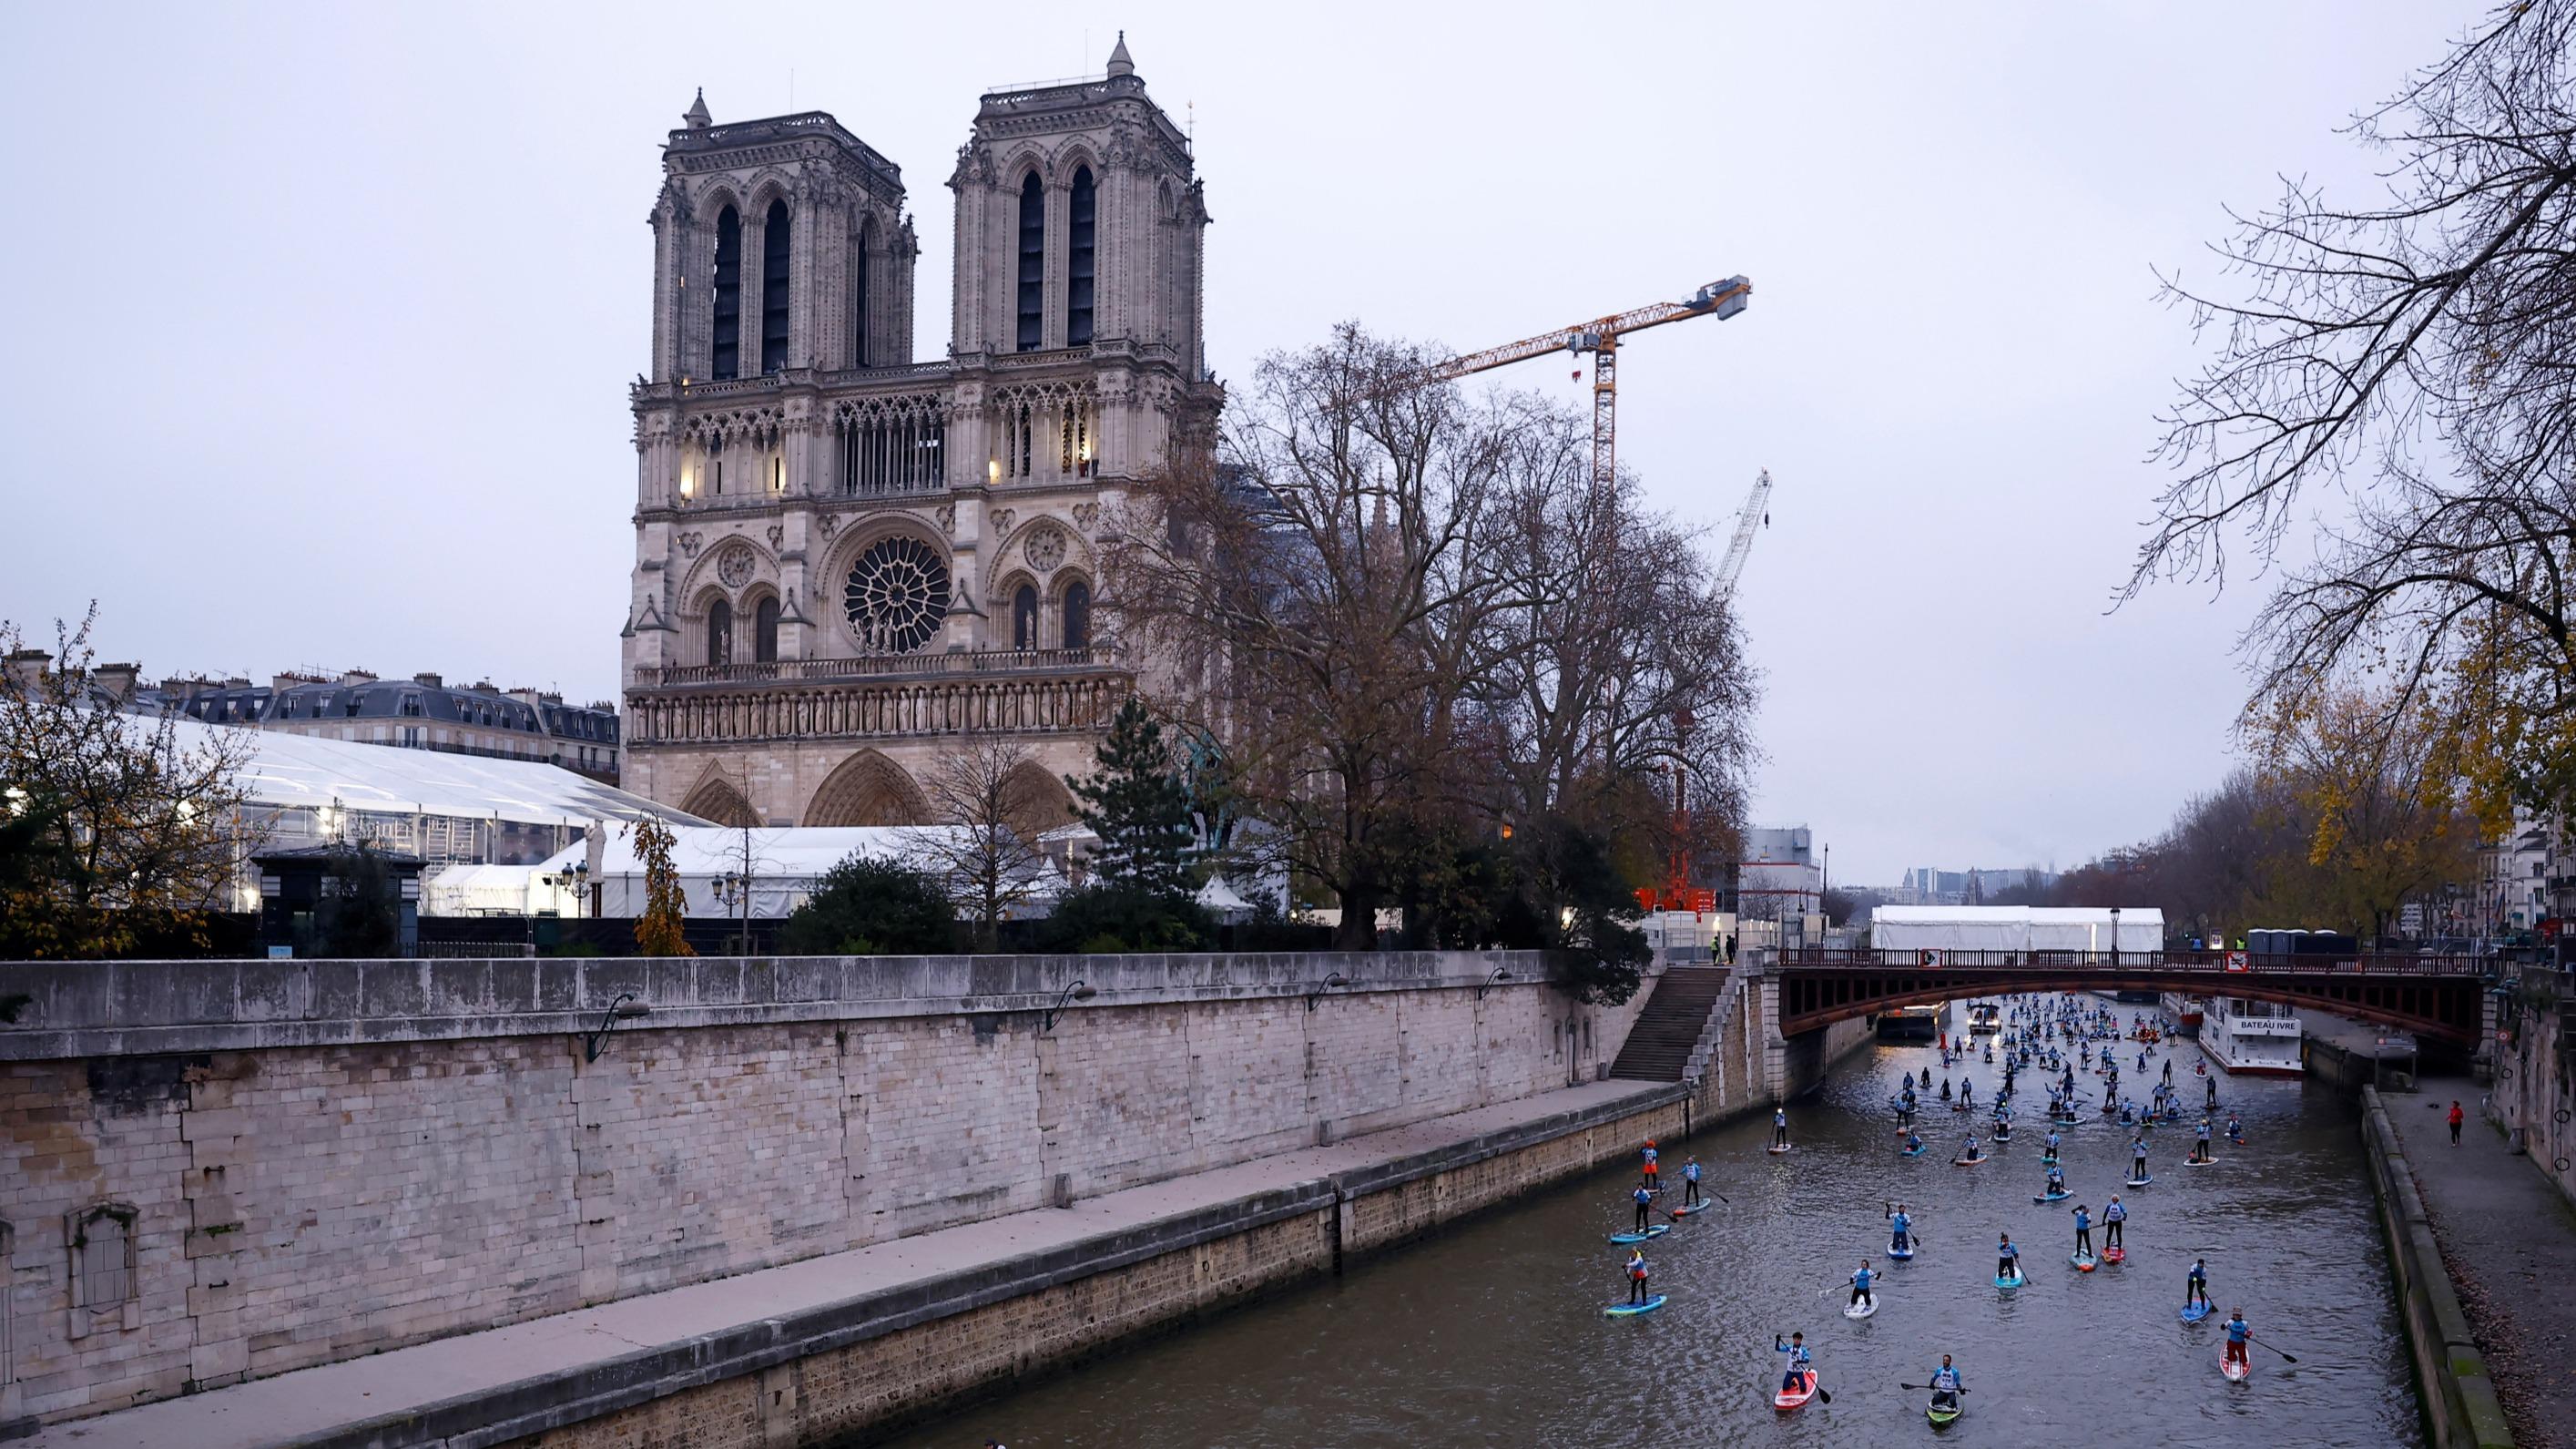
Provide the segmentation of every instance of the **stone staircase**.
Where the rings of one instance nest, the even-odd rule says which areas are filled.
[[[1657,979],[1651,994],[1611,1066],[1608,1076],[1617,1079],[1669,1082],[1681,1081],[1733,974],[1722,966],[1674,965]]]

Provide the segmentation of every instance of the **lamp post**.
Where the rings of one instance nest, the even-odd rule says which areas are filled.
[[[1482,1001],[1493,986],[1512,979],[1512,975],[1507,967],[1498,965],[1477,988],[1477,1000]]]
[[[1314,1012],[1319,1001],[1326,992],[1337,987],[1346,987],[1350,984],[1347,978],[1339,972],[1331,974],[1321,983],[1305,996],[1305,1006],[1308,1013]]]
[[[740,872],[727,872],[714,877],[712,888],[719,903],[730,909],[738,907],[741,925],[739,947],[743,955],[750,955],[749,926],[753,878],[747,869]]]
[[[1084,981],[1076,980],[1066,986],[1043,1015],[1039,1034],[1043,1036],[1050,1033],[1069,1001],[1088,1001],[1096,997],[1097,992]]]
[[[586,861],[577,861],[568,867],[540,878],[544,884],[559,891],[570,891],[574,896],[572,918],[579,919],[582,914],[582,905],[589,878],[589,868]]]
[[[2110,922],[2110,938],[2111,966],[2116,970],[2119,964],[2119,925],[2121,908],[2115,905],[2109,908]]]

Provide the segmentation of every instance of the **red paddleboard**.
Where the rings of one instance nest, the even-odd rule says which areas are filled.
[[[2101,1256],[2105,1262],[2118,1263],[2125,1260],[2125,1247],[2114,1246],[2106,1249]]]
[[[2250,1363],[2240,1363],[2227,1357],[2226,1345],[2221,1346],[2221,1371],[2225,1377],[2234,1382],[2243,1382],[2250,1374]]]
[[[1808,1371],[1799,1376],[1800,1387],[1795,1390],[1783,1390],[1774,1395],[1775,1408],[1782,1411],[1794,1410],[1801,1407],[1813,1397],[1818,1387],[1818,1378],[1816,1372]]]

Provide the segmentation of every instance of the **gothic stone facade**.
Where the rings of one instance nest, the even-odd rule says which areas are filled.
[[[631,389],[639,464],[636,562],[623,645],[628,788],[718,822],[815,825],[903,824],[927,819],[921,781],[967,732],[1004,732],[1032,746],[1048,779],[1084,768],[1099,727],[1151,663],[1126,656],[1099,593],[1096,550],[1126,484],[1160,465],[1176,438],[1206,433],[1222,400],[1201,348],[1201,241],[1208,218],[1185,136],[1148,96],[1121,42],[1103,78],[986,93],[950,180],[956,212],[952,350],[944,361],[911,360],[914,241],[899,169],[820,111],[716,126],[699,100],[667,142],[655,230],[652,373]]]

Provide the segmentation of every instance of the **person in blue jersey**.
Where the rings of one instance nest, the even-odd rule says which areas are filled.
[[[1683,1172],[1685,1187],[1685,1206],[1697,1206],[1702,1200],[1700,1185],[1701,1179],[1701,1168],[1694,1155],[1686,1160]]]
[[[1651,1206],[1654,1195],[1651,1190],[1642,1185],[1632,1190],[1631,1195],[1634,1203],[1635,1215],[1635,1232],[1644,1233],[1649,1228]]]
[[[2250,1369],[2250,1356],[2248,1346],[2250,1342],[2250,1327],[2241,1308],[2233,1311],[2225,1326],[2227,1341],[2225,1353],[2228,1360],[2242,1367]]]
[[[1650,1269],[1641,1250],[1633,1248],[1625,1269],[1629,1283],[1630,1295],[1628,1301],[1630,1305],[1642,1305],[1648,1298],[1647,1289]]]
[[[1893,1204],[1889,1212],[1892,1252],[1910,1251],[1912,1221],[1905,1204]]]
[[[2133,1164],[2130,1176],[2131,1181],[2144,1181],[2148,1176],[2148,1155],[2146,1141],[2142,1133],[2135,1135],[2132,1146]]]
[[[1867,1259],[1862,1259],[1859,1267],[1849,1280],[1852,1286],[1852,1291],[1848,1306],[1857,1307],[1866,1303],[1874,1309],[1874,1299],[1871,1289],[1874,1276]]]
[[[2045,1155],[2052,1161],[2060,1157],[2061,1139],[2058,1133],[2053,1130],[2045,1138]]]
[[[1784,1355],[1784,1374],[1781,1387],[1783,1393],[1795,1392],[1802,1387],[1802,1376],[1811,1371],[1813,1362],[1811,1353],[1803,1343],[1803,1332],[1793,1332],[1784,1343],[1775,1333],[1775,1350]]]
[[[1939,1368],[1931,1375],[1929,1385],[1934,1406],[1946,1412],[1957,1409],[1959,1393],[1964,1389],[1962,1375],[1955,1366],[1951,1355],[1944,1354]]]
[[[1790,1144],[1785,1112],[1785,1107],[1775,1107],[1772,1143],[1774,1147],[1785,1147]]]
[[[2091,1217],[2088,1205],[2080,1204],[2072,1211],[2075,1233],[2075,1252],[2080,1256],[2091,1256],[2094,1252],[2091,1241]]]
[[[1917,1131],[1909,1125],[1905,1149],[1908,1154],[1919,1154],[1924,1148],[1924,1144]]]
[[[1981,1156],[1977,1138],[1972,1135],[1966,1138],[1961,1156],[1958,1160],[1965,1162],[1975,1162],[1981,1160]]]
[[[2242,1124],[2238,1113],[2230,1110],[2227,1126],[2227,1136],[2233,1145],[2241,1145],[2245,1142]]]
[[[2044,1196],[2061,1197],[2068,1193],[2061,1165],[2051,1164],[2047,1170]]]
[[[2194,1155],[2196,1160],[2204,1162],[2212,1160],[2212,1124],[2208,1117],[2204,1116],[2195,1129],[2195,1138]]]
[[[2205,1259],[2196,1258],[2187,1275],[2185,1309],[2196,1305],[2205,1310],[2212,1306],[2207,1289],[2207,1274]]]
[[[2018,1261],[2019,1255],[2017,1247],[2010,1239],[2008,1232],[2001,1232],[1999,1236],[1996,1276],[2000,1281],[2014,1279],[2019,1273]]]
[[[2105,1248],[2124,1248],[2123,1227],[2127,1217],[2127,1210],[2116,1194],[2111,1194],[2103,1213]]]

